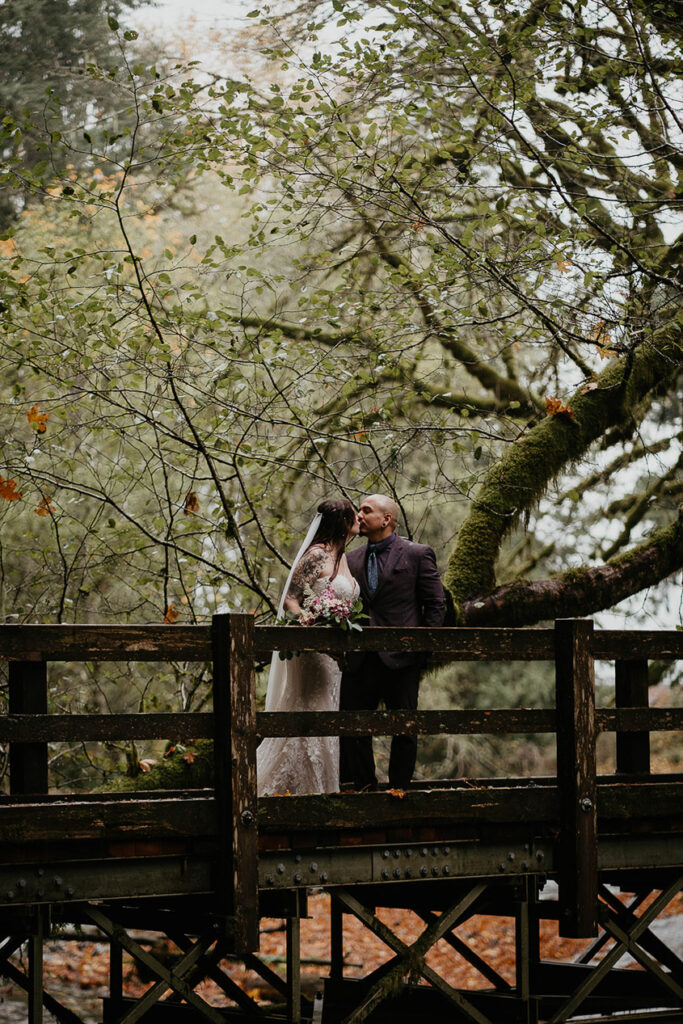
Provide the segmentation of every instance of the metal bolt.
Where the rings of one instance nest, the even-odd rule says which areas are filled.
[[[450,854],[450,846],[445,846],[443,851],[446,856]]]
[[[408,858],[412,857],[413,852],[411,848],[409,848],[405,850],[405,854],[406,858]]]
[[[38,877],[42,877],[44,874],[45,873],[43,868],[41,867],[42,868],[38,868],[36,872],[37,876]]]
[[[302,880],[302,878],[301,874],[297,872],[294,876],[294,883],[297,884],[301,884]]]
[[[591,799],[587,797],[581,798],[580,804],[581,810],[585,812],[589,812],[593,806]]]
[[[401,853],[400,849],[396,849],[393,854],[395,859],[396,859],[400,858],[401,854]]]
[[[53,880],[54,886],[57,888],[61,887],[62,883],[63,880],[62,880],[61,876],[55,876]]]
[[[406,879],[410,879],[413,877],[413,873],[411,869],[412,868],[407,867],[405,871],[405,877]]]
[[[505,863],[503,862],[499,862],[498,867],[498,871],[500,872],[504,872],[505,870]]]
[[[15,897],[15,893],[10,890],[6,892],[6,898],[8,901],[12,901]]]
[[[421,850],[421,855],[423,856],[427,856],[428,852],[428,849],[425,847],[424,846]]]
[[[442,867],[442,874],[447,877],[450,873],[450,868],[447,864]]]
[[[383,869],[381,873],[381,875],[382,879],[387,880],[389,879],[390,875],[389,871],[387,869]]]
[[[423,865],[423,866],[420,867],[420,876],[422,877],[426,877],[428,873],[428,871],[427,867]]]
[[[24,889],[26,886],[26,881],[24,878],[20,878],[18,884],[19,888]]]
[[[390,853],[388,849],[386,849],[382,851],[382,857],[383,859],[387,859],[390,855]]]
[[[315,861],[310,864],[309,871],[312,873],[316,873],[318,870],[318,865]]]
[[[327,872],[322,871],[320,875],[320,879],[321,883],[326,883],[328,879],[328,875]]]
[[[255,816],[251,810],[244,810],[241,814],[241,821],[244,826],[249,826],[255,823]]]
[[[273,885],[275,880],[273,875],[271,874],[270,874],[266,876],[266,883],[269,885]]]
[[[302,855],[299,853],[297,853],[294,858],[296,863],[301,863],[302,859]]]
[[[523,871],[527,871],[529,866],[528,861],[527,862],[526,860],[521,863],[521,867]]]
[[[544,852],[540,850],[536,852],[536,859],[539,863],[543,861],[544,859]]]
[[[284,864],[281,863],[277,865],[277,873],[281,875],[285,873],[285,868]]]
[[[437,865],[432,868],[432,874],[434,877],[438,877],[439,873],[439,869]]]
[[[439,849],[438,847],[434,847],[432,850],[432,855],[435,857],[439,856]]]
[[[393,872],[393,874],[394,878],[399,879],[401,878],[401,871],[399,868],[395,868]]]
[[[513,851],[509,851],[507,855],[507,860],[510,862],[514,862],[515,858],[515,854]]]
[[[69,898],[73,897],[74,893],[74,889],[72,887],[68,887],[66,890],[66,896]]]

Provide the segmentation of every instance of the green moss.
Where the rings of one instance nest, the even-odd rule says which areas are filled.
[[[177,745],[169,754],[152,765],[148,771],[141,771],[133,777],[123,774],[108,781],[107,789],[114,791],[205,788],[213,786],[213,742],[209,740],[199,740],[188,746]]]
[[[568,570],[561,574],[559,578],[564,583],[575,585],[587,585],[591,580],[591,573],[589,567],[578,567]]]

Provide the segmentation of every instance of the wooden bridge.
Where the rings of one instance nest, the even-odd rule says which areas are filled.
[[[9,712],[0,719],[0,741],[10,751],[10,793],[0,797],[0,972],[28,991],[28,1024],[40,1024],[45,1006],[63,1024],[78,1024],[79,1017],[56,1000],[43,970],[43,940],[53,925],[94,925],[110,943],[110,993],[103,1005],[103,1024],[248,1020],[347,1022],[412,1020],[422,1012],[435,1021],[514,1022],[683,1021],[683,963],[650,927],[677,895],[683,881],[683,776],[650,774],[649,733],[682,728],[682,709],[648,707],[648,660],[681,658],[681,632],[594,631],[591,620],[560,620],[553,629],[369,629],[355,636],[323,628],[255,627],[252,616],[215,616],[211,626],[0,626],[0,658],[9,661]],[[462,661],[555,661],[557,708],[402,712],[256,713],[253,666],[273,649],[342,651],[355,650],[427,650]],[[557,777],[454,780],[415,784],[401,797],[390,791],[256,799],[255,755],[258,738],[269,735],[556,733]],[[172,661],[213,663],[213,712],[193,714],[48,715],[47,662]],[[211,789],[80,794],[48,793],[48,743],[182,738],[214,739],[214,785]],[[302,993],[298,930],[313,886],[331,895],[331,962],[322,997],[313,1004]],[[514,982],[505,979],[453,932],[470,917],[483,914],[508,915],[515,924],[516,962]],[[360,980],[345,977],[343,915],[352,915],[384,941],[392,954],[386,964]],[[424,957],[440,938],[477,969],[487,987],[457,990],[431,968]],[[561,935],[594,939],[576,963],[544,962],[539,951],[539,925],[543,919],[557,919]],[[259,956],[259,920],[276,916],[287,919],[287,973],[279,974]],[[277,1004],[259,1003],[220,967],[226,954],[237,955],[282,995]],[[424,921],[424,930],[412,946],[405,943],[375,914],[378,907],[410,908]],[[596,658],[615,663],[615,707],[596,709],[593,669]],[[123,994],[122,951],[126,950],[155,981],[139,1000]],[[601,732],[616,732],[616,774],[596,776],[596,737]],[[170,966],[134,937],[140,929],[168,935],[180,951]],[[216,1007],[195,991],[204,976],[215,980],[231,1005]],[[558,899],[538,899],[548,879],[558,882]],[[637,970],[618,968],[626,950],[636,960]],[[9,958],[26,944],[25,971]]]

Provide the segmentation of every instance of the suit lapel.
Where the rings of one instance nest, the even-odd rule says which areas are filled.
[[[364,604],[368,603],[370,599],[368,589],[366,570],[366,546],[355,549],[347,555],[350,571],[357,581],[361,590],[361,594]]]

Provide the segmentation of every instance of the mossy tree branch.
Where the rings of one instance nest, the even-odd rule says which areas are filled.
[[[462,621],[468,625],[493,625],[523,626],[558,617],[587,616],[613,606],[622,600],[662,581],[683,567],[683,511],[679,510],[678,518],[649,537],[645,542],[602,565],[569,570],[553,578],[539,581],[519,581],[501,587],[482,597],[465,601],[462,606]]]
[[[681,361],[680,342],[673,337],[656,345],[643,344],[631,354],[613,361],[596,379],[597,387],[591,390],[581,387],[568,402],[573,416],[547,416],[506,450],[487,475],[471,512],[461,529],[445,575],[445,583],[459,605],[468,598],[492,590],[496,583],[495,566],[502,540],[523,513],[533,507],[549,483],[566,466],[583,455],[592,443],[607,431],[629,417],[631,408],[653,389],[675,376]]]

